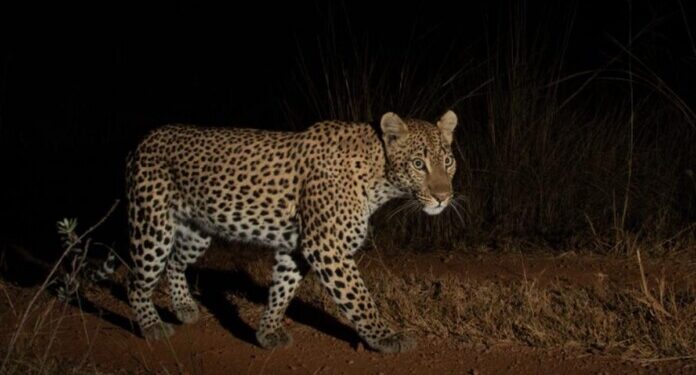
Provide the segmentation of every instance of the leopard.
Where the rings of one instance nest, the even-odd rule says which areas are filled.
[[[376,304],[359,272],[354,255],[367,239],[370,216],[380,207],[394,198],[414,199],[427,215],[439,215],[453,200],[452,180],[457,168],[452,145],[458,115],[448,109],[435,123],[387,112],[376,122],[320,121],[301,131],[279,131],[244,128],[172,124],[152,129],[139,143],[126,162],[127,217],[132,268],[127,287],[127,298],[143,337],[148,340],[165,339],[174,333],[173,325],[162,321],[152,300],[153,289],[166,274],[173,313],[181,323],[194,323],[200,318],[199,308],[191,293],[184,271],[202,257],[213,238],[236,242],[251,242],[273,249],[274,261],[267,302],[256,331],[256,338],[261,348],[272,349],[291,345],[292,338],[285,328],[284,313],[303,279],[311,270],[335,303],[339,311],[370,349],[385,353],[405,352],[416,347],[416,339],[409,333],[394,329],[381,317]]]

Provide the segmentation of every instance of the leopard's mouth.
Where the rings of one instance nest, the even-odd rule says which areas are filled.
[[[424,205],[423,207],[423,211],[428,214],[431,215],[437,215],[441,213],[447,206],[446,204],[438,204],[440,205],[430,206]]]
[[[446,198],[442,200],[439,200],[432,196],[420,193],[415,193],[414,195],[416,199],[420,204],[423,211],[429,215],[437,215],[441,213],[450,203],[452,201],[451,196]]]
[[[447,199],[443,201],[438,201],[434,199],[430,199],[426,200],[421,201],[423,211],[429,215],[438,215],[449,205],[450,199]]]

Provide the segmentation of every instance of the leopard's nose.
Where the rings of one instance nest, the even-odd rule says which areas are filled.
[[[450,193],[448,192],[434,192],[436,193],[432,193],[433,197],[439,202],[437,203],[441,203],[449,199],[450,195]]]

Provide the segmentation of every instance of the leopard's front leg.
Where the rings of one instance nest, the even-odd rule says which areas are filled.
[[[348,240],[353,234],[356,224],[360,224],[363,219],[359,212],[351,212],[337,205],[338,200],[308,200],[304,202],[302,216],[303,227],[300,245],[302,253],[312,268],[320,277],[321,282],[332,296],[340,311],[354,326],[359,334],[370,347],[381,352],[392,353],[408,351],[416,346],[415,340],[403,334],[393,331],[381,318],[374,302],[361,277],[351,253],[351,247]]]
[[[362,279],[351,255],[343,254],[338,251],[321,250],[321,246],[318,247],[307,247],[303,249],[303,253],[312,267],[320,276],[321,282],[332,296],[340,311],[355,327],[358,333],[366,342],[369,346],[381,352],[392,353],[407,351],[415,347],[415,341],[402,333],[395,333],[381,318],[374,302]]]

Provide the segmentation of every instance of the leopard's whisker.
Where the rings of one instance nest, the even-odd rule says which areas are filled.
[[[408,200],[395,208],[390,214],[387,218],[387,220],[389,220],[393,218],[397,214],[406,210],[407,210],[412,203],[412,201]]]
[[[451,206],[455,214],[456,214],[460,221],[462,225],[462,226],[466,226],[466,224],[464,220],[459,211],[458,207],[458,203],[453,200],[452,199],[452,204]]]

